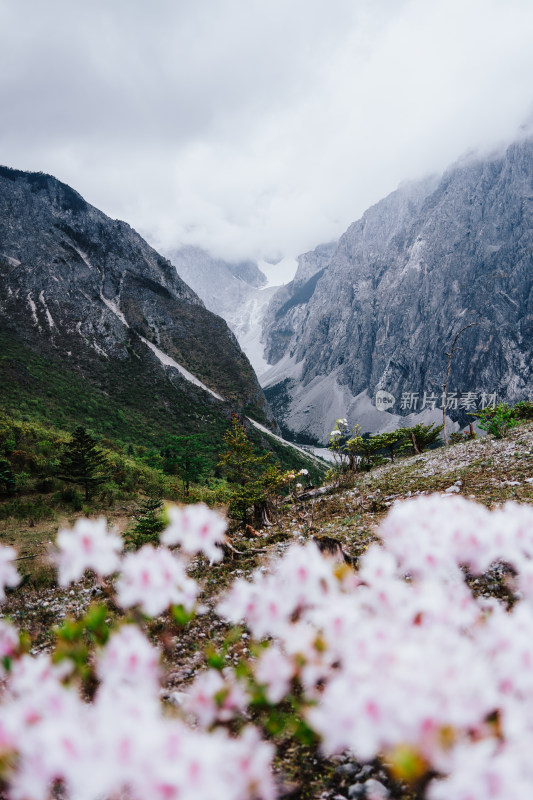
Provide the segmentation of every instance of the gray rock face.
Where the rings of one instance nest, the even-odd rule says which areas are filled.
[[[337,242],[320,245],[315,249],[298,257],[298,267],[294,278],[291,282],[280,288],[272,298],[264,316],[264,327],[263,338],[265,345],[265,353],[268,363],[275,364],[286,352],[294,335],[302,321],[305,314],[305,308],[314,293],[318,281],[322,276],[327,268],[337,248]]]
[[[533,139],[513,144],[503,156],[465,162],[452,167],[440,178],[402,187],[369,210],[348,229],[308,297],[271,317],[263,332],[274,367],[264,378],[267,395],[278,399],[282,393],[285,425],[326,439],[337,416],[346,416],[367,430],[385,430],[410,421],[421,412],[426,420],[442,418],[441,396],[448,351],[455,334],[471,321],[481,323],[462,334],[453,362],[448,391],[458,393],[450,399],[449,416],[466,421],[466,411],[481,407],[495,392],[498,400],[514,402],[532,395],[533,307]],[[395,401],[387,412],[377,410],[373,400],[378,390],[389,392]]]
[[[273,295],[276,291],[276,287],[265,287],[266,277],[254,262],[233,263],[211,257],[207,251],[197,247],[188,246],[168,253],[176,268],[179,275],[201,298],[209,310],[222,317],[228,324],[258,375],[268,366],[264,356],[264,346],[262,340],[262,322],[265,311]]]
[[[179,278],[173,265],[155,251],[126,223],[112,220],[86,202],[79,194],[50,176],[0,168],[0,331],[8,332],[38,352],[44,352],[87,375],[97,360],[121,362],[129,360],[141,370],[144,362],[160,372],[163,381],[173,362],[184,369],[172,371],[172,380],[177,380],[184,391],[193,390],[201,395],[201,383],[213,393],[241,407],[250,403],[266,407],[264,397],[250,365],[224,321],[207,310],[197,295]],[[185,369],[196,378],[196,384],[187,379]]]

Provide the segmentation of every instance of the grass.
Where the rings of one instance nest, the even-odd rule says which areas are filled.
[[[80,424],[97,437],[108,442],[109,449],[130,454],[136,462],[142,461],[156,468],[160,466],[160,454],[172,436],[205,434],[207,459],[214,475],[219,454],[224,446],[224,434],[230,425],[232,409],[229,405],[205,401],[205,397],[184,391],[182,384],[161,376],[160,371],[147,367],[139,370],[136,358],[115,359],[111,365],[106,359],[93,359],[90,364],[85,364],[86,375],[76,369],[66,370],[65,365],[47,356],[37,355],[22,342],[0,332],[0,409],[20,426],[24,423],[42,427],[41,438],[46,437],[51,430],[55,442]],[[271,450],[284,469],[307,468],[316,482],[322,473],[313,460],[248,425],[248,435],[260,451]],[[248,406],[245,411],[265,421],[261,408]]]

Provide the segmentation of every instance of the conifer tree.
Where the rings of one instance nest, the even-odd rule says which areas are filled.
[[[127,543],[137,550],[145,544],[150,543],[155,545],[159,544],[159,539],[160,533],[165,529],[165,522],[163,516],[163,502],[160,496],[154,495],[146,498],[140,505],[135,515],[137,521],[132,530],[126,533],[124,538],[126,539]]]
[[[164,469],[171,474],[178,474],[182,480],[185,496],[190,496],[190,483],[197,483],[208,473],[210,465],[208,459],[205,436],[201,434],[170,437],[166,446],[161,452],[165,459]]]
[[[224,438],[226,449],[219,457],[219,465],[224,468],[228,482],[235,485],[230,498],[229,515],[245,524],[250,516],[259,521],[265,509],[269,495],[286,480],[286,476],[282,473],[279,464],[268,464],[272,454],[268,452],[262,455],[257,455],[252,444],[246,435],[244,427],[236,415],[233,415],[231,428],[227,431]]]
[[[420,423],[415,426],[408,428],[401,428],[397,431],[404,433],[408,443],[412,443],[415,453],[421,453],[427,448],[437,444],[440,435],[444,425],[435,426],[435,424],[431,424],[425,425]]]
[[[391,462],[394,462],[395,454],[405,443],[406,439],[406,436],[403,429],[397,429],[393,431],[374,435],[372,438],[375,445],[378,450],[386,450],[390,456]]]
[[[83,426],[78,426],[73,433],[71,441],[67,443],[62,453],[58,469],[58,477],[62,480],[81,485],[85,492],[85,499],[89,500],[94,489],[107,480],[108,474],[106,458],[100,449],[95,439],[87,432]]]

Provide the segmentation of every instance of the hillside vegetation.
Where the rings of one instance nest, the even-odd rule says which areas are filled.
[[[357,566],[358,560],[376,538],[378,526],[396,501],[435,492],[465,496],[492,508],[509,500],[533,505],[533,421],[524,421],[500,440],[488,436],[443,447],[354,474],[344,486],[328,488],[323,494],[295,492],[278,505],[269,525],[252,535],[239,528],[230,533],[232,548],[221,563],[209,564],[205,559],[196,559],[190,573],[204,585],[205,613],[180,628],[168,620],[156,619],[146,624],[150,636],[163,649],[165,665],[165,696],[168,700],[186,695],[192,681],[202,668],[222,657],[229,664],[236,664],[249,656],[243,630],[222,626],[214,611],[218,597],[236,578],[249,576],[259,566],[267,568],[273,558],[283,554],[291,543],[315,539],[321,548]],[[68,590],[55,587],[51,570],[44,575],[46,555],[58,524],[73,523],[78,515],[66,501],[56,498],[53,517],[33,525],[26,519],[4,519],[0,522],[3,542],[17,545],[21,558],[20,571],[27,576],[25,586],[9,594],[4,611],[31,634],[37,651],[51,649],[54,639],[53,626],[68,617],[78,618],[87,610],[92,599],[103,597],[104,590],[87,577]],[[331,760],[322,757],[315,737],[298,734],[274,717],[263,720],[278,748],[276,768],[281,796],[329,800],[352,797],[351,785],[377,780],[390,797],[406,800],[414,796],[406,784],[391,774],[380,760],[362,766],[347,754]],[[124,532],[131,524],[137,493],[149,492],[155,483],[180,497],[177,481],[146,462],[147,452],[136,450],[132,456],[117,448],[106,451],[117,468],[130,469],[131,493],[123,486],[124,498],[107,506],[103,496],[81,511],[104,515]],[[0,427],[4,451],[12,446],[5,434],[10,432],[20,453],[23,448],[41,469],[50,461],[55,447],[69,439],[64,432],[3,417]],[[493,571],[475,581],[477,593],[507,597],[506,573]],[[38,553],[41,566],[40,576],[28,566]],[[0,508],[23,498],[3,499]]]

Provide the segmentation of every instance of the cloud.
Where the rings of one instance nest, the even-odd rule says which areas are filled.
[[[19,168],[48,171],[70,184],[109,215],[125,219],[157,246],[169,250],[183,242],[208,247],[216,256],[275,260],[290,257],[339,236],[354,219],[403,180],[442,170],[469,148],[487,150],[513,137],[533,108],[531,91],[533,6],[530,0],[295,0],[215,0],[193,3],[188,0],[113,0],[94,0],[84,5],[65,0],[0,0],[0,161]]]

